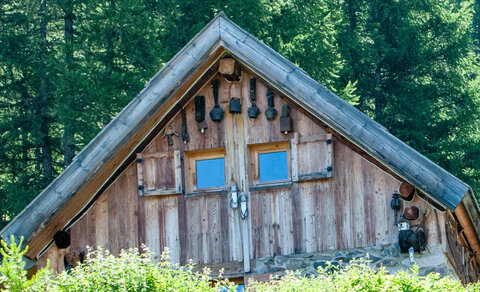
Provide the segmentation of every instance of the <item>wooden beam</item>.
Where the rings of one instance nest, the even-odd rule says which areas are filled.
[[[459,222],[463,229],[463,231],[476,257],[478,263],[480,263],[480,242],[477,234],[463,202],[455,209],[455,214]],[[478,221],[477,224],[478,226]]]

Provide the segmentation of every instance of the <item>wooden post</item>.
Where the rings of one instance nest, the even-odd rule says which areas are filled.
[[[245,157],[247,156],[245,139],[243,127],[243,121],[241,115],[233,115],[233,127],[234,145],[233,149],[235,158],[235,175],[239,184],[240,189],[247,197],[247,203],[248,213],[250,208],[249,201],[249,195],[246,182],[247,181],[246,172],[247,174]],[[241,230],[242,244],[244,267],[244,272],[250,272],[250,251],[249,227],[248,222],[249,218],[248,215],[246,219],[241,219]],[[240,216],[240,211],[237,210],[238,216]]]

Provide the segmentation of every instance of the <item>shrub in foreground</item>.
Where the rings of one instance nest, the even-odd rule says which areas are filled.
[[[431,273],[424,277],[418,275],[418,267],[414,266],[410,271],[401,271],[394,274],[388,274],[384,268],[376,269],[372,268],[366,261],[354,261],[349,265],[339,270],[336,266],[329,266],[325,268],[318,267],[318,276],[314,277],[303,277],[297,272],[288,271],[286,275],[277,280],[265,283],[257,282],[250,283],[250,287],[256,292],[277,291],[317,291],[321,292],[354,291],[379,291],[386,292],[407,291],[418,292],[441,291],[480,291],[480,284],[471,284],[467,286],[463,286],[460,281],[451,277],[443,277],[442,279],[438,273]]]
[[[12,238],[12,244],[8,245],[3,242],[1,252],[4,258],[3,262],[0,266],[0,286],[9,291],[229,291],[235,288],[233,284],[227,280],[213,282],[209,280],[209,270],[199,273],[193,271],[193,265],[181,266],[169,262],[167,252],[162,256],[159,263],[153,263],[152,254],[147,251],[140,254],[137,249],[123,250],[119,256],[114,256],[104,249],[90,250],[84,263],[55,277],[48,267],[39,271],[36,276],[27,281],[26,273],[23,269],[25,265],[21,259],[27,250],[21,250],[21,243],[17,245]],[[409,272],[402,272],[392,275],[388,274],[383,268],[377,269],[371,268],[367,262],[358,261],[340,270],[332,266],[324,268],[319,268],[317,277],[302,277],[299,272],[288,272],[282,277],[266,283],[251,281],[246,291],[396,291],[480,291],[479,283],[464,286],[457,280],[450,277],[440,278],[438,274],[430,274],[425,277],[418,276],[418,269],[414,268]]]

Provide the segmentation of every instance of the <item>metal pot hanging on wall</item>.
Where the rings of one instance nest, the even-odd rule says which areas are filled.
[[[269,88],[267,91],[268,108],[265,112],[265,113],[267,120],[274,120],[277,114],[277,110],[274,107],[274,102],[273,100],[274,94]]]
[[[410,207],[405,208],[403,213],[405,218],[408,220],[413,221],[418,219],[420,215],[420,211],[418,207],[414,206],[410,206]]]
[[[248,108],[248,114],[249,118],[253,118],[254,119],[259,115],[260,111],[256,104],[256,80],[257,79],[254,78],[250,79],[250,95],[251,107]]]
[[[224,111],[218,104],[218,93],[220,82],[218,79],[216,79],[212,81],[212,85],[214,97],[214,104],[215,104],[213,108],[210,112],[210,118],[215,122],[219,122],[223,119]]]

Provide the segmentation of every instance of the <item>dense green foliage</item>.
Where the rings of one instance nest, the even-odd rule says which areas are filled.
[[[124,251],[118,256],[113,256],[106,251],[101,249],[89,252],[84,263],[55,277],[47,267],[41,270],[31,280],[27,280],[26,273],[23,269],[24,264],[21,260],[23,253],[17,244],[7,245],[2,241],[3,248],[1,251],[5,258],[0,268],[0,288],[3,284],[7,291],[125,291],[234,291],[234,284],[226,280],[210,282],[208,269],[201,273],[193,271],[194,264],[182,267],[168,261],[168,257],[165,253],[157,265],[152,260],[152,255],[147,252],[140,254],[134,249]],[[319,268],[317,277],[304,277],[298,272],[287,272],[283,277],[264,283],[252,281],[248,283],[246,291],[359,291],[418,291],[480,291],[479,283],[467,286],[462,286],[461,282],[450,277],[440,278],[438,274],[432,273],[425,277],[417,276],[418,268],[414,267],[411,272],[402,271],[393,275],[386,272],[384,268],[376,269],[369,266],[368,262],[356,261],[341,270],[333,267]]]
[[[235,22],[298,65],[314,78],[387,127],[389,131],[471,185],[476,193],[480,193],[480,155],[478,57],[479,30],[480,6],[477,2],[453,0],[398,1],[394,0],[289,0],[199,1],[113,0],[103,1],[81,0],[2,0],[0,7],[0,175],[0,229],[28,204],[73,158],[143,87],[148,80],[221,9]]]

